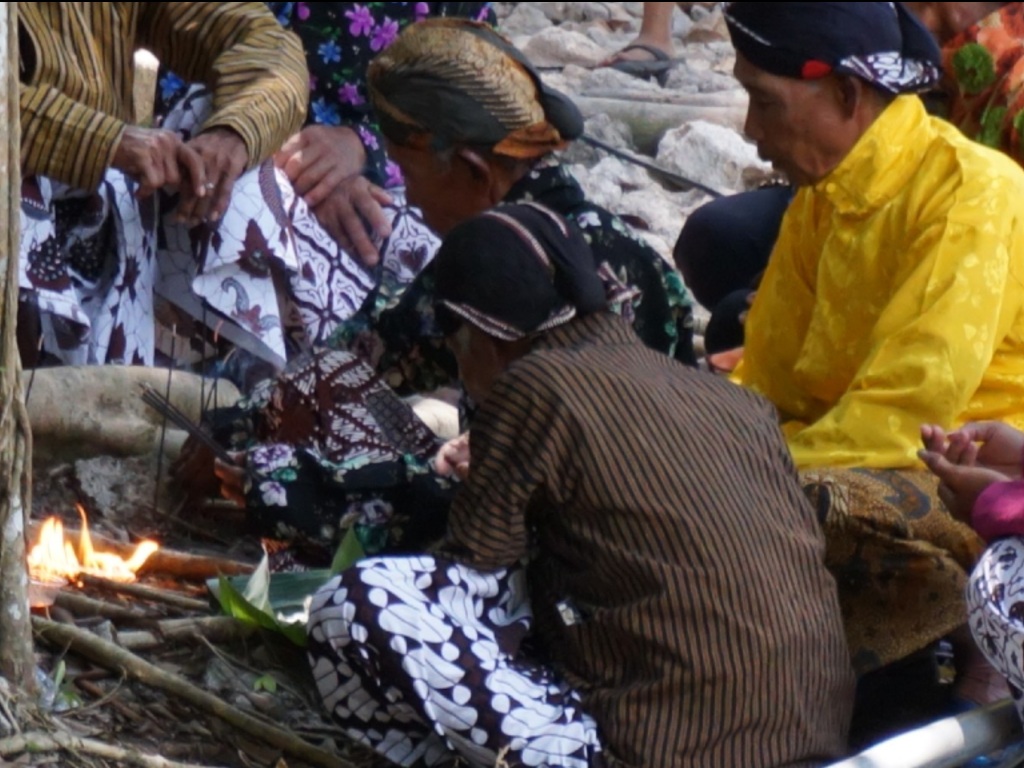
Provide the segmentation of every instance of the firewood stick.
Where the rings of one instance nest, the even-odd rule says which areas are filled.
[[[234,560],[207,556],[200,556],[171,550],[161,549],[154,553],[140,570],[142,574],[156,573],[190,581],[201,581],[221,575],[230,576],[249,574],[254,570],[254,566]],[[92,532],[93,543],[99,549],[127,558],[135,551],[135,545],[114,540]],[[29,536],[31,541],[37,541],[42,527],[42,521],[30,521],[29,526]],[[65,526],[65,536],[73,541],[77,541],[81,532],[77,527]]]
[[[76,618],[104,618],[114,622],[142,622],[156,620],[158,616],[132,608],[89,597],[79,593],[65,589],[58,593],[55,599],[55,606],[62,608],[72,613]]]
[[[84,754],[128,764],[140,768],[204,768],[201,766],[172,761],[162,757],[144,754],[89,739],[75,737],[65,732],[56,731],[52,733],[35,732],[17,735],[0,741],[0,754],[5,757],[22,753],[35,754],[61,751]]]
[[[201,690],[182,678],[171,674],[129,652],[86,631],[73,627],[61,625],[34,616],[32,620],[35,631],[40,638],[56,647],[69,648],[96,663],[125,674],[138,681],[179,697],[199,709],[220,718],[248,735],[319,768],[354,768],[350,764],[327,752],[264,720],[258,719],[241,711],[209,693]]]
[[[229,617],[211,617],[207,618],[159,621],[154,631],[141,631],[121,632],[117,633],[117,643],[127,650],[135,652],[152,650],[162,647],[171,641],[180,642],[202,642],[221,643],[244,639],[252,635],[255,631],[253,627]]]
[[[115,582],[95,576],[83,574],[78,577],[84,586],[162,604],[185,611],[209,613],[211,609],[207,602],[186,597],[174,592],[159,589],[138,584],[130,584]]]

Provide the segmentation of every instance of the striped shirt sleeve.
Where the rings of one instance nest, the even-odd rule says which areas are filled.
[[[282,28],[263,3],[159,2],[142,4],[138,44],[151,49],[163,63],[189,81],[203,82],[213,90],[215,110],[203,128],[228,128],[239,134],[246,143],[251,168],[269,157],[304,123],[308,99],[309,79],[304,53],[297,37]]]
[[[118,143],[126,125],[118,118],[88,107],[50,86],[20,84],[20,92],[22,168],[26,174],[39,174],[84,190],[93,190],[97,188],[111,163]]]
[[[568,432],[553,392],[548,391],[537,377],[527,375],[521,364],[505,372],[495,384],[493,391],[474,422],[471,434],[471,471],[468,479],[456,496],[449,519],[449,528],[445,553],[480,570],[491,571],[514,565],[526,555],[530,544],[527,514],[532,502],[544,494],[550,477],[568,478]]]

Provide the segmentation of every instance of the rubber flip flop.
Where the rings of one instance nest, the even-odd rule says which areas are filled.
[[[662,50],[656,47],[640,43],[634,43],[622,49],[620,53],[636,50],[642,50],[652,55],[654,60],[630,60],[613,62],[609,67],[639,79],[650,80],[655,80],[663,87],[667,81],[668,73],[678,63]]]

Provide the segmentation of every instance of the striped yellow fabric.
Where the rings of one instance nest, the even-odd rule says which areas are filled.
[[[96,189],[110,163],[123,129],[131,119],[135,50],[145,47],[185,79],[208,84],[214,92],[214,113],[204,126],[231,128],[245,140],[252,167],[268,157],[303,124],[308,96],[308,72],[299,38],[281,28],[262,2],[37,2],[20,4],[22,159],[24,173],[43,175],[81,189]]]
[[[792,768],[821,765],[843,754],[853,695],[853,679],[834,581],[823,566],[823,537],[798,481],[772,408],[763,400],[712,376],[694,372],[642,346],[624,320],[603,314],[578,320],[545,335],[538,348],[503,373],[472,427],[472,475],[457,496],[451,515],[447,554],[485,571],[512,565],[529,554],[528,578],[540,649],[579,691],[617,763],[648,768]]]

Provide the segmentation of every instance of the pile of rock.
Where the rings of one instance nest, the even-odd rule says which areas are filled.
[[[644,3],[596,3],[522,2],[498,4],[500,27],[542,72],[547,82],[573,97],[587,118],[587,133],[617,148],[652,159],[667,170],[729,195],[756,186],[772,175],[770,167],[758,159],[756,149],[740,135],[748,99],[731,73],[735,58],[720,7],[713,3],[678,4],[672,25],[677,61],[663,86],[598,65],[613,52],[631,43],[638,31]],[[623,216],[667,259],[689,212],[711,198],[700,191],[682,189],[646,171],[580,143],[565,155],[592,200]]]

